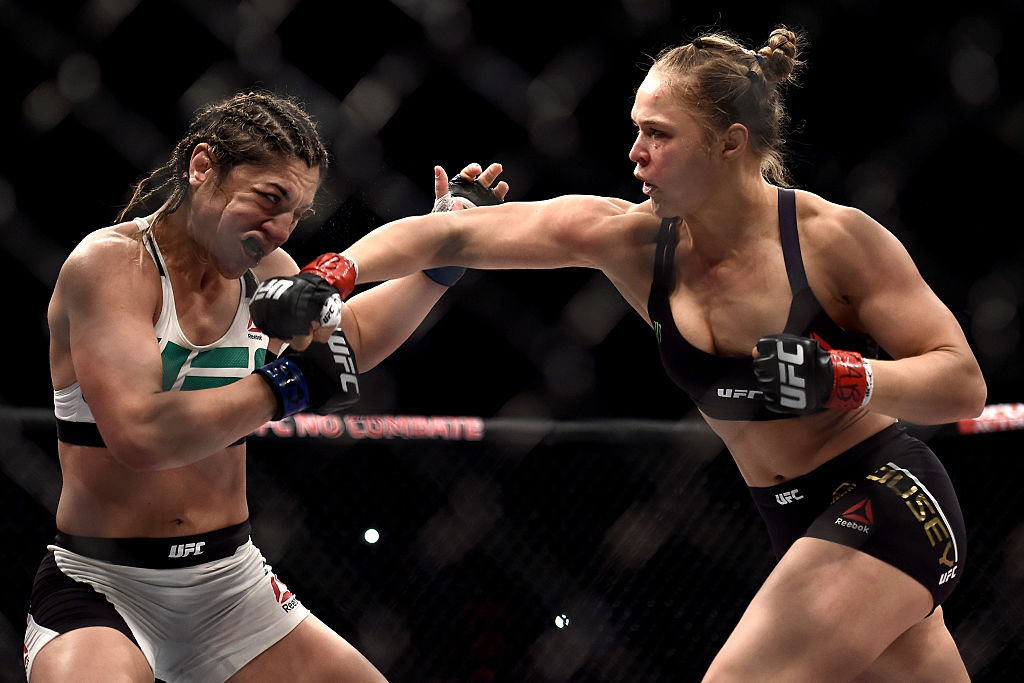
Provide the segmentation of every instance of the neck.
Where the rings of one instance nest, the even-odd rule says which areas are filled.
[[[752,238],[777,232],[777,189],[762,178],[759,173],[754,177],[748,174],[732,182],[720,183],[714,192],[707,196],[700,205],[680,216],[682,233],[688,241],[691,251],[712,262],[723,260],[733,255]]]
[[[225,280],[218,270],[209,250],[194,238],[195,233],[184,205],[172,214],[155,214],[147,217],[151,225],[151,232],[158,243],[166,265],[175,275],[176,281],[186,283],[199,290],[222,284]]]

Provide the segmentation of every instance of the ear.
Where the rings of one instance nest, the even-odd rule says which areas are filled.
[[[215,170],[211,151],[208,143],[203,142],[196,145],[190,160],[189,171],[189,182],[191,186],[197,187],[203,183]]]
[[[727,160],[739,158],[746,149],[749,138],[749,131],[745,126],[739,123],[732,123],[722,135],[720,139],[722,158]]]

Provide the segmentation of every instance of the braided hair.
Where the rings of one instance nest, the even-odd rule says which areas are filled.
[[[169,160],[134,185],[132,198],[119,215],[119,220],[124,220],[132,210],[156,196],[164,198],[164,203],[157,216],[175,212],[188,197],[188,173],[192,153],[197,145],[204,142],[209,145],[212,159],[222,179],[233,168],[242,164],[266,165],[285,159],[300,159],[310,168],[318,168],[322,177],[329,163],[329,156],[313,121],[300,104],[289,98],[267,93],[248,92],[237,94],[226,100],[205,106],[192,119],[184,135],[177,143]]]
[[[711,33],[701,36],[686,44],[664,50],[656,56],[651,70],[668,77],[672,88],[693,111],[702,123],[708,142],[733,123],[740,123],[750,131],[751,148],[761,159],[761,171],[765,179],[787,187],[791,180],[784,162],[784,142],[783,131],[788,119],[781,92],[781,85],[794,80],[796,71],[804,64],[798,60],[798,34],[782,25],[773,30],[764,46],[755,51],[746,48],[732,37],[723,33]]]

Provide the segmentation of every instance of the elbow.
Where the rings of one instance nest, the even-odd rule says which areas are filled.
[[[987,386],[984,378],[979,368],[969,383],[968,388],[965,392],[965,419],[975,418],[981,415],[987,403]]]
[[[159,465],[162,452],[155,440],[146,438],[142,429],[120,425],[113,428],[101,429],[101,433],[109,455],[122,466],[133,472],[144,472],[160,469]]]
[[[964,368],[961,372],[958,380],[949,382],[948,386],[958,388],[947,393],[949,414],[946,421],[951,422],[978,417],[985,408],[988,396],[986,382],[980,368],[972,357],[970,365]]]

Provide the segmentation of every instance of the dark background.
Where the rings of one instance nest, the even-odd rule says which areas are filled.
[[[16,410],[53,406],[47,368],[45,307],[61,264],[85,233],[113,222],[135,181],[165,160],[189,117],[202,103],[259,86],[297,96],[317,118],[335,159],[314,220],[301,226],[287,247],[300,263],[326,250],[340,250],[384,221],[428,210],[432,199],[432,166],[439,162],[452,174],[469,161],[503,163],[513,199],[542,199],[568,192],[642,199],[627,153],[635,134],[628,113],[649,56],[711,28],[722,28],[756,49],[778,22],[807,31],[806,72],[789,94],[791,166],[798,186],[868,212],[902,239],[930,285],[960,318],[988,379],[989,403],[1021,401],[1020,320],[1024,275],[1019,210],[1024,129],[1020,50],[1013,45],[1024,27],[1020,2],[987,0],[945,11],[934,5],[847,0],[835,3],[674,3],[667,0],[562,3],[401,0],[347,4],[306,0],[132,2],[127,0],[52,3],[0,0],[0,59],[5,66],[0,194],[0,253],[8,347],[0,384],[0,403]],[[365,377],[362,412],[567,420],[690,419],[693,406],[663,375],[649,331],[598,273],[569,271],[471,272],[449,293],[410,343]],[[5,492],[25,502],[10,507],[13,524],[24,518],[28,547],[41,548],[54,493],[44,465],[36,481],[11,454],[37,442],[42,463],[52,448],[51,436],[27,430],[4,452]],[[17,554],[5,610],[13,637],[20,639],[23,597],[36,552]],[[1019,439],[985,440],[977,467],[997,466],[986,453],[1020,449]],[[1007,530],[1021,518],[1007,500],[1000,508]],[[1004,459],[1013,476],[1021,474],[1019,462]],[[962,457],[963,440],[947,447]]]

